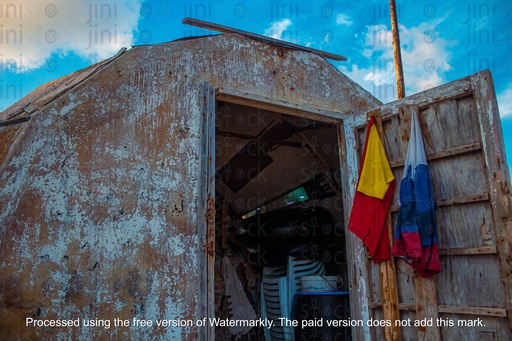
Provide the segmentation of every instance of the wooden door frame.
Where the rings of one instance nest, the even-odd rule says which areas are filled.
[[[352,340],[372,340],[371,329],[366,323],[372,316],[370,304],[371,290],[371,284],[369,280],[370,264],[367,255],[366,247],[362,240],[352,233],[346,233],[347,260],[349,276],[349,285],[351,313],[351,319],[355,320],[362,321],[362,326],[352,328]],[[358,144],[356,138],[356,129],[367,124],[366,112],[357,113],[351,112],[349,116],[343,122],[343,126],[339,133],[339,144],[342,149],[340,155],[342,167],[346,173],[343,177],[345,181],[343,194],[344,208],[345,212],[351,212],[352,203],[356,190],[359,174],[359,156],[363,152],[358,150]],[[345,214],[345,226],[348,226],[349,214]]]
[[[204,274],[203,286],[207,287],[206,306],[201,309],[207,318],[214,317],[214,284],[215,272],[214,268],[215,244],[215,223],[214,219],[215,213],[215,190],[214,186],[215,166],[215,110],[217,101],[222,101],[293,116],[336,125],[338,134],[338,140],[344,126],[344,120],[348,117],[340,112],[317,108],[261,96],[226,88],[215,88],[205,84],[202,94],[203,98],[203,114],[209,137],[202,137],[208,141],[208,168],[211,176],[207,177],[211,183],[205,201],[213,203],[213,219],[211,210],[207,209],[207,216],[205,220],[206,231],[204,244],[206,249],[205,256],[206,270]],[[215,340],[215,328],[209,325],[205,334],[205,340]],[[344,147],[340,146],[340,168],[344,166],[343,153]],[[347,205],[344,200],[343,210],[347,210]],[[353,288],[349,288],[349,296],[351,296]],[[343,179],[343,186],[349,180]],[[352,275],[349,268],[349,277]],[[343,224],[347,224],[346,218]],[[342,177],[344,172],[342,168]]]
[[[214,273],[215,240],[215,168],[213,155],[215,150],[215,88],[207,82],[201,84],[199,101],[201,117],[201,133],[200,144],[201,154],[200,183],[201,188],[199,192],[200,198],[198,205],[199,214],[204,214],[202,222],[203,229],[199,228],[199,258],[198,262],[199,266],[199,284],[198,297],[199,313],[198,320],[207,317],[214,317],[214,278],[209,278],[210,272]],[[204,340],[215,340],[214,327],[200,327],[198,331],[199,339]]]

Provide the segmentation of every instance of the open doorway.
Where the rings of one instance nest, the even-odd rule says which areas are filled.
[[[235,318],[250,320],[268,317],[262,282],[273,273],[276,278],[289,271],[291,262],[311,265],[311,273],[336,278],[334,291],[348,292],[343,203],[342,197],[340,160],[338,138],[339,126],[331,121],[324,122],[217,100],[215,120],[215,194],[216,198],[215,259],[215,317],[222,319]],[[216,339],[229,340],[266,340],[279,338],[269,334],[269,325],[234,328],[220,326],[215,329]],[[282,314],[293,319],[296,308]],[[290,307],[294,304],[293,293],[287,299]],[[300,290],[300,283],[290,291]],[[349,311],[347,294],[345,311]],[[335,318],[347,318],[346,314]]]

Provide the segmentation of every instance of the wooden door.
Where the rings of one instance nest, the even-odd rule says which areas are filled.
[[[411,110],[417,110],[426,151],[428,164],[432,172],[438,228],[440,254],[442,273],[427,281],[415,275],[411,267],[401,259],[395,259],[397,288],[402,340],[510,340],[512,327],[512,215],[510,211],[510,178],[506,161],[502,132],[492,78],[488,70],[385,105],[380,108],[384,145],[397,182],[391,209],[392,227],[397,223],[399,183],[402,177],[410,128]],[[369,319],[383,320],[379,266],[372,263],[360,241],[354,236],[348,236],[348,248],[353,251],[350,257],[352,318],[365,321]],[[344,129],[347,173],[349,178],[347,195],[353,198],[360,158],[366,132],[364,112],[345,122]],[[385,340],[384,328],[372,328],[365,326],[354,330],[357,340]],[[432,325],[414,326],[414,320],[432,321]]]

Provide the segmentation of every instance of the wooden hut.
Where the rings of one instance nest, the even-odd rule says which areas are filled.
[[[332,218],[332,228],[340,232],[332,239],[336,247],[321,256],[335,258],[334,273],[343,277],[350,300],[350,318],[364,325],[350,329],[354,340],[384,340],[400,333],[403,340],[424,339],[507,340],[512,328],[512,285],[510,187],[500,123],[491,74],[487,71],[384,105],[338,70],[317,52],[233,33],[131,48],[111,58],[41,86],[0,114],[0,333],[3,339],[68,339],[213,340],[218,329],[202,319],[216,317],[215,282],[220,275],[215,258],[226,251],[248,267],[254,281],[239,279],[246,290],[258,293],[263,264],[236,235],[236,222],[254,213],[275,212],[291,207],[326,209]],[[366,130],[366,112],[379,116],[385,148],[396,178],[400,180],[409,132],[411,108],[417,108],[433,178],[438,223],[442,273],[429,280],[420,279],[401,259],[382,265],[374,265],[361,241],[346,230],[358,175],[360,156]],[[383,320],[396,315],[400,321],[433,319],[435,325],[370,327],[367,320]],[[398,185],[390,212],[396,221]],[[261,318],[256,294],[250,299],[257,316]],[[482,324],[463,327],[456,324],[479,319]],[[455,328],[439,324],[436,319],[455,322]],[[264,332],[256,328],[251,333],[261,340]]]

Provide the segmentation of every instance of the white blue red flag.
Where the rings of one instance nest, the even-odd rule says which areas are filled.
[[[412,117],[411,130],[405,164],[403,177],[400,184],[400,207],[394,237],[394,244],[392,250],[393,255],[404,258],[420,276],[426,278],[434,276],[441,271],[438,250],[437,223],[434,204],[434,198],[431,173],[427,163],[418,118],[415,110],[411,110]]]

